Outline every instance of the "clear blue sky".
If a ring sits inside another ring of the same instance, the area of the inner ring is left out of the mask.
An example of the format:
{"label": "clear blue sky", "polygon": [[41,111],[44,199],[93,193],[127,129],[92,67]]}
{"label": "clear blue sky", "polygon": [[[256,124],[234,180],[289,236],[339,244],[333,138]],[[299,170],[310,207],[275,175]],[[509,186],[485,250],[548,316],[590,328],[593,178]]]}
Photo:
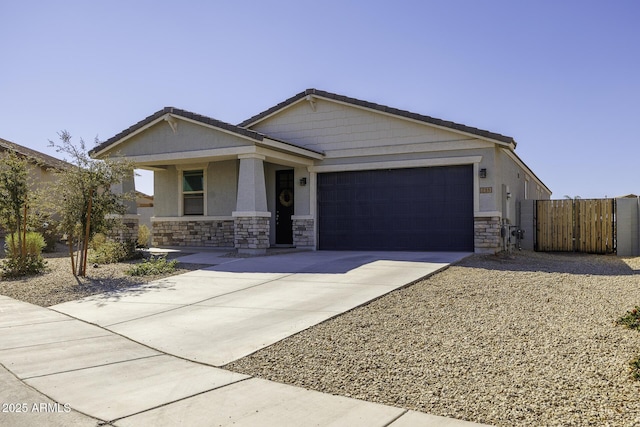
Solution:
{"label": "clear blue sky", "polygon": [[[636,133],[640,120],[640,2],[635,0],[581,1],[444,0],[440,1],[215,1],[119,1],[60,1],[0,0],[0,137],[58,157],[48,144],[63,128],[92,145],[96,136],[103,141],[165,106],[174,106],[235,124],[307,88],[316,88],[513,136],[518,143],[517,153],[554,193],[553,198],[569,196],[598,197],[640,193],[640,141]],[[153,193],[148,175],[138,181],[140,191]]]}

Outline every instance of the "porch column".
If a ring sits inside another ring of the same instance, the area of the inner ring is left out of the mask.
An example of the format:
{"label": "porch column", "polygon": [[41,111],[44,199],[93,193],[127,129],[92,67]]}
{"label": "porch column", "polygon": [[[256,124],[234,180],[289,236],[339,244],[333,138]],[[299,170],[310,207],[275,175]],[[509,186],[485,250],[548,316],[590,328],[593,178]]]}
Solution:
{"label": "porch column", "polygon": [[257,254],[264,254],[269,246],[269,236],[270,226],[269,221],[271,214],[267,208],[266,188],[264,172],[264,156],[256,154],[238,155],[240,162],[238,178],[237,200],[236,209],[232,214],[234,218],[234,244],[239,253],[256,255]]}
{"label": "porch column", "polygon": [[130,200],[126,200],[124,203],[127,208],[126,215],[137,215],[137,209],[135,193],[135,186],[134,171],[132,170],[120,183],[112,185],[111,190],[114,194],[123,194],[128,193],[134,195]]}
{"label": "porch column", "polygon": [[116,194],[124,194],[128,193],[133,197],[123,202],[127,209],[125,214],[120,217],[122,224],[122,228],[112,231],[110,237],[121,242],[130,243],[135,246],[138,237],[139,217],[137,213],[137,209],[135,187],[134,171],[132,169],[129,174],[120,183],[112,185],[111,191]]}

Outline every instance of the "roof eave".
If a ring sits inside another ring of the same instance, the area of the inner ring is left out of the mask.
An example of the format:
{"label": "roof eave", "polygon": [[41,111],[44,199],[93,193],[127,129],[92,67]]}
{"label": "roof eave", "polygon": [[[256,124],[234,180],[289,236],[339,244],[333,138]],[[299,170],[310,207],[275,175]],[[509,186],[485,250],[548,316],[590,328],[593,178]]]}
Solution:
{"label": "roof eave", "polygon": [[[89,152],[91,157],[98,158],[117,148],[118,145],[165,120],[169,121],[170,118],[174,118],[206,127],[241,138],[248,140],[254,144],[258,144],[294,154],[316,159],[320,159],[324,158],[324,153],[272,138],[248,129],[237,129],[237,131],[226,129],[225,127],[235,127],[234,125],[225,124],[216,120],[193,114],[183,114],[183,111],[174,109],[172,112],[166,112],[166,108],[156,113],[101,144],[102,148],[99,147]],[[134,127],[145,121],[149,122],[134,129]],[[208,122],[209,121],[223,124],[224,127]],[[197,120],[201,117],[207,120]],[[161,112],[165,113],[161,115],[157,115]]]}

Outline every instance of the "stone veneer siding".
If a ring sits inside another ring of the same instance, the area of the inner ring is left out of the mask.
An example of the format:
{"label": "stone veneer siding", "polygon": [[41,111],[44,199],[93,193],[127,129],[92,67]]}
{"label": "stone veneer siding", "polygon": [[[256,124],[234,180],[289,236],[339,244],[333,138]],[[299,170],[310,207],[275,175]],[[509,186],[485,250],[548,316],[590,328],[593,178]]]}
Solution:
{"label": "stone veneer siding", "polygon": [[270,217],[264,217],[252,216],[250,217],[235,217],[235,235],[234,239],[235,247],[240,250],[245,249],[267,249],[270,245],[269,241],[270,221]]}
{"label": "stone veneer siding", "polygon": [[490,217],[478,217],[474,218],[474,240],[475,252],[486,253],[495,253],[500,251],[502,247],[501,228],[501,218],[497,216]]}
{"label": "stone veneer siding", "polygon": [[311,247],[315,246],[314,225],[314,219],[292,219],[293,235],[293,244],[298,247]]}
{"label": "stone veneer siding", "polygon": [[107,234],[107,238],[108,237],[116,241],[124,243],[129,242],[133,242],[137,244],[139,226],[139,222],[138,218],[124,217],[119,219],[122,223],[120,227],[116,227]]}
{"label": "stone veneer siding", "polygon": [[152,221],[152,244],[155,246],[182,246],[205,247],[223,247],[232,248],[234,245],[234,220],[201,220],[161,221]]}

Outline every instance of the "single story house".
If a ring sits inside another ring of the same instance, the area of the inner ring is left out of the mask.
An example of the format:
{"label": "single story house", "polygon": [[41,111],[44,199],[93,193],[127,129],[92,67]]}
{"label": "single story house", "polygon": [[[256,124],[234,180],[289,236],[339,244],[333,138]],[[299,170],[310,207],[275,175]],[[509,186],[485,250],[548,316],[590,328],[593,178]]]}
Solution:
{"label": "single story house", "polygon": [[518,201],[526,199],[549,199],[552,192],[515,153],[516,143],[512,137],[315,89],[308,89],[236,125],[172,107],[160,110],[97,146],[89,153],[96,158],[115,155],[126,156],[140,168],[154,171],[154,215],[152,221],[153,244],[163,246],[198,246],[235,248],[244,253],[263,253],[268,247],[281,245],[326,250],[378,250],[495,252],[502,249],[504,224],[518,225]]}
{"label": "single story house", "polygon": [[0,138],[0,155],[7,153],[12,152],[22,158],[26,159],[28,163],[28,172],[31,183],[34,188],[37,188],[43,184],[55,180],[55,171],[61,171],[73,166],[71,164],[64,161],[5,139]]}

